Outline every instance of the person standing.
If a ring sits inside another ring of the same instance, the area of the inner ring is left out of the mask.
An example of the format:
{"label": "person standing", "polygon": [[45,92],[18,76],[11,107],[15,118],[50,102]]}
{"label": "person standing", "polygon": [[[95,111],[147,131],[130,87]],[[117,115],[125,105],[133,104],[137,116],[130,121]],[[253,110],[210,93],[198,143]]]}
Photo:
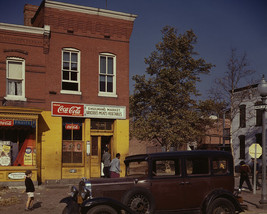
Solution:
{"label": "person standing", "polygon": [[26,192],[28,196],[27,200],[26,205],[25,211],[29,211],[32,210],[33,207],[34,195],[35,188],[31,178],[32,176],[32,171],[30,170],[26,170],[25,175],[26,175],[25,182]]}
{"label": "person standing", "polygon": [[113,178],[119,178],[120,176],[120,172],[122,172],[120,168],[120,153],[117,153],[116,155],[116,159],[115,157],[111,162],[110,167],[110,177]]}
{"label": "person standing", "polygon": [[103,171],[104,173],[104,177],[106,178],[110,178],[110,164],[111,156],[109,152],[108,153],[108,148],[106,147],[104,151],[104,153],[102,157],[102,161],[104,165]]}
{"label": "person standing", "polygon": [[240,163],[240,177],[239,190],[241,190],[244,182],[245,181],[250,191],[253,191],[249,178],[249,173],[251,173],[250,167],[246,164],[244,163],[246,162],[242,161]]}

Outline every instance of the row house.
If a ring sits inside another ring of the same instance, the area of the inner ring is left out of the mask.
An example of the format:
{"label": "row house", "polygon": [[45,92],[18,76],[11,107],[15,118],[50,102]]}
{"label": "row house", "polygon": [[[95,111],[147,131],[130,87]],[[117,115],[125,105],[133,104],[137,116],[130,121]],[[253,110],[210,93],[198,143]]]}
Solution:
{"label": "row house", "polygon": [[33,181],[40,183],[45,183],[63,181],[85,177],[101,177],[101,158],[104,148],[108,147],[113,158],[119,152],[123,158],[129,153],[129,42],[136,15],[125,13],[46,0],[40,6],[25,4],[24,11],[24,26],[19,25],[0,23],[0,182],[13,184],[24,181],[24,171],[30,168],[33,172]]}
{"label": "row house", "polygon": [[251,160],[253,157],[249,153],[249,148],[252,144],[256,143],[262,146],[262,127],[263,123],[262,118],[262,110],[256,108],[257,105],[261,105],[262,103],[261,97],[257,89],[257,84],[252,85],[245,87],[236,89],[234,92],[233,106],[234,106],[232,114],[233,120],[231,125],[232,139],[232,144],[233,150],[234,160],[236,167],[243,159],[247,163],[251,164]]}

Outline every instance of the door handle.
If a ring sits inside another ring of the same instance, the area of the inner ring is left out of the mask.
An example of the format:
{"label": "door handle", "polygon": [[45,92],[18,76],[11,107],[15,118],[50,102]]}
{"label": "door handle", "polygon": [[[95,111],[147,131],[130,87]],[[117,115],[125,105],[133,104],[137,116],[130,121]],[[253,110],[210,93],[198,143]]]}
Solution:
{"label": "door handle", "polygon": [[180,183],[178,184],[180,185],[184,185],[186,183],[182,182]]}

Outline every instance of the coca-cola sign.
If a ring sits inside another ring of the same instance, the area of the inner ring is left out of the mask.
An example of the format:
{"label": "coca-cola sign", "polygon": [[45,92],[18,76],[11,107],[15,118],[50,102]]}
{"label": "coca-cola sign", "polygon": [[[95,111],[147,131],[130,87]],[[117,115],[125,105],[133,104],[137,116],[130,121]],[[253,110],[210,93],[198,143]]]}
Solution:
{"label": "coca-cola sign", "polygon": [[64,103],[53,102],[52,105],[52,115],[55,116],[68,116],[79,117],[83,117],[84,115],[84,105],[80,104],[76,104]]}
{"label": "coca-cola sign", "polygon": [[79,124],[75,124],[71,123],[72,124],[65,124],[65,129],[70,130],[80,130],[80,128]]}
{"label": "coca-cola sign", "polygon": [[14,125],[14,121],[12,120],[4,119],[0,119],[0,126],[13,126]]}

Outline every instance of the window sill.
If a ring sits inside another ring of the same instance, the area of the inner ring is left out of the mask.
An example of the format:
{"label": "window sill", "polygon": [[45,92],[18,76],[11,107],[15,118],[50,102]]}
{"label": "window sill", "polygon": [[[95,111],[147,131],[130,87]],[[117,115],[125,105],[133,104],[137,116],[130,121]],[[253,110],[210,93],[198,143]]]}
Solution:
{"label": "window sill", "polygon": [[4,98],[4,99],[14,101],[25,101],[23,102],[27,101],[27,98],[19,96],[7,96],[5,97]]}
{"label": "window sill", "polygon": [[111,97],[116,98],[119,96],[117,95],[112,93],[108,94],[110,93],[103,93],[99,92],[98,95],[98,96],[103,97]]}
{"label": "window sill", "polygon": [[77,95],[82,95],[82,92],[76,91],[75,91],[61,90],[60,93],[63,94]]}

